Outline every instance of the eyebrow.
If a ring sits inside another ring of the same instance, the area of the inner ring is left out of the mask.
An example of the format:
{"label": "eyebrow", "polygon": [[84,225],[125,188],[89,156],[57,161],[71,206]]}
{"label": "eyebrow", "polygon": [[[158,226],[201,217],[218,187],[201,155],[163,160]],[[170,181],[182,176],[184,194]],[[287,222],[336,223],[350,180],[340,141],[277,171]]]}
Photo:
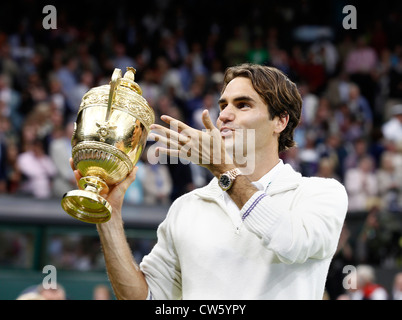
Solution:
{"label": "eyebrow", "polygon": [[[249,96],[240,96],[235,98],[232,100],[235,102],[245,101],[248,102],[255,102],[255,100]],[[219,99],[218,104],[220,105],[226,103],[227,103],[227,99],[224,98],[220,98],[222,99]]]}

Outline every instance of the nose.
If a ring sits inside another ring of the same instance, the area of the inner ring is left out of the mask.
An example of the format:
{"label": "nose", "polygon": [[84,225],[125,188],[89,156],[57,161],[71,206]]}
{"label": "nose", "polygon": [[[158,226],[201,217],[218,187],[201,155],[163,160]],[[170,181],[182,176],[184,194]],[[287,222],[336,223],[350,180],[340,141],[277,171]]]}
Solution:
{"label": "nose", "polygon": [[233,121],[235,118],[235,116],[233,108],[229,105],[228,104],[220,113],[218,119],[218,121],[220,121],[223,123],[225,123]]}

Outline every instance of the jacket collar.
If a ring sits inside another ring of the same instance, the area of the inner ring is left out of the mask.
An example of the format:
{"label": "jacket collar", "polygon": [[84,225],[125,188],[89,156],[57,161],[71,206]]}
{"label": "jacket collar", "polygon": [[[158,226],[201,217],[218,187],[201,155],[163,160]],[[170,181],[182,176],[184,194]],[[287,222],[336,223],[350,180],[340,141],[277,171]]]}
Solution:
{"label": "jacket collar", "polygon": [[[280,170],[273,181],[271,183],[266,193],[269,195],[272,195],[288,191],[297,188],[301,182],[302,175],[294,170],[289,164],[286,164],[280,168]],[[194,194],[204,199],[217,199],[222,197],[222,192],[218,184],[218,180],[216,177],[211,180],[209,184],[201,188],[194,190]]]}

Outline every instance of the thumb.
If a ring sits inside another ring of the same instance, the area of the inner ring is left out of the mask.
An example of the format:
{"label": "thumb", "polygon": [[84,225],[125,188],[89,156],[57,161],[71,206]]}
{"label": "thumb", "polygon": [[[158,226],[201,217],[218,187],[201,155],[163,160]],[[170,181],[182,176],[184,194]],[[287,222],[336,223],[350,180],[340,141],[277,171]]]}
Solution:
{"label": "thumb", "polygon": [[127,176],[125,180],[122,181],[119,185],[119,186],[124,193],[128,188],[135,180],[137,171],[138,171],[138,167],[134,167],[134,168],[131,173]]}
{"label": "thumb", "polygon": [[209,112],[208,110],[204,110],[202,114],[202,120],[205,127],[207,129],[211,130],[215,129],[215,127],[210,117]]}
{"label": "thumb", "polygon": [[135,181],[136,175],[138,168],[139,167],[134,167],[134,168],[130,174],[121,182],[117,185],[115,186],[119,191],[120,194],[125,194],[125,193],[130,185]]}

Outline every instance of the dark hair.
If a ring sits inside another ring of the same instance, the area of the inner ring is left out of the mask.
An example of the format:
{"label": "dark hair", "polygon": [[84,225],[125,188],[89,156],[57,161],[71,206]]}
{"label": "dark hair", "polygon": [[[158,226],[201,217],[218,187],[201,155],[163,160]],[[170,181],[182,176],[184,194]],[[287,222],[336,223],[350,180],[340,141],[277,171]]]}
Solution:
{"label": "dark hair", "polygon": [[289,121],[286,127],[281,133],[278,140],[278,153],[296,145],[293,139],[294,130],[300,122],[302,106],[302,99],[296,85],[281,71],[277,68],[253,64],[246,63],[236,66],[227,68],[225,72],[222,91],[223,92],[230,81],[237,77],[244,77],[250,79],[253,87],[267,105],[270,119],[274,119],[276,116],[281,117],[289,115]]}

